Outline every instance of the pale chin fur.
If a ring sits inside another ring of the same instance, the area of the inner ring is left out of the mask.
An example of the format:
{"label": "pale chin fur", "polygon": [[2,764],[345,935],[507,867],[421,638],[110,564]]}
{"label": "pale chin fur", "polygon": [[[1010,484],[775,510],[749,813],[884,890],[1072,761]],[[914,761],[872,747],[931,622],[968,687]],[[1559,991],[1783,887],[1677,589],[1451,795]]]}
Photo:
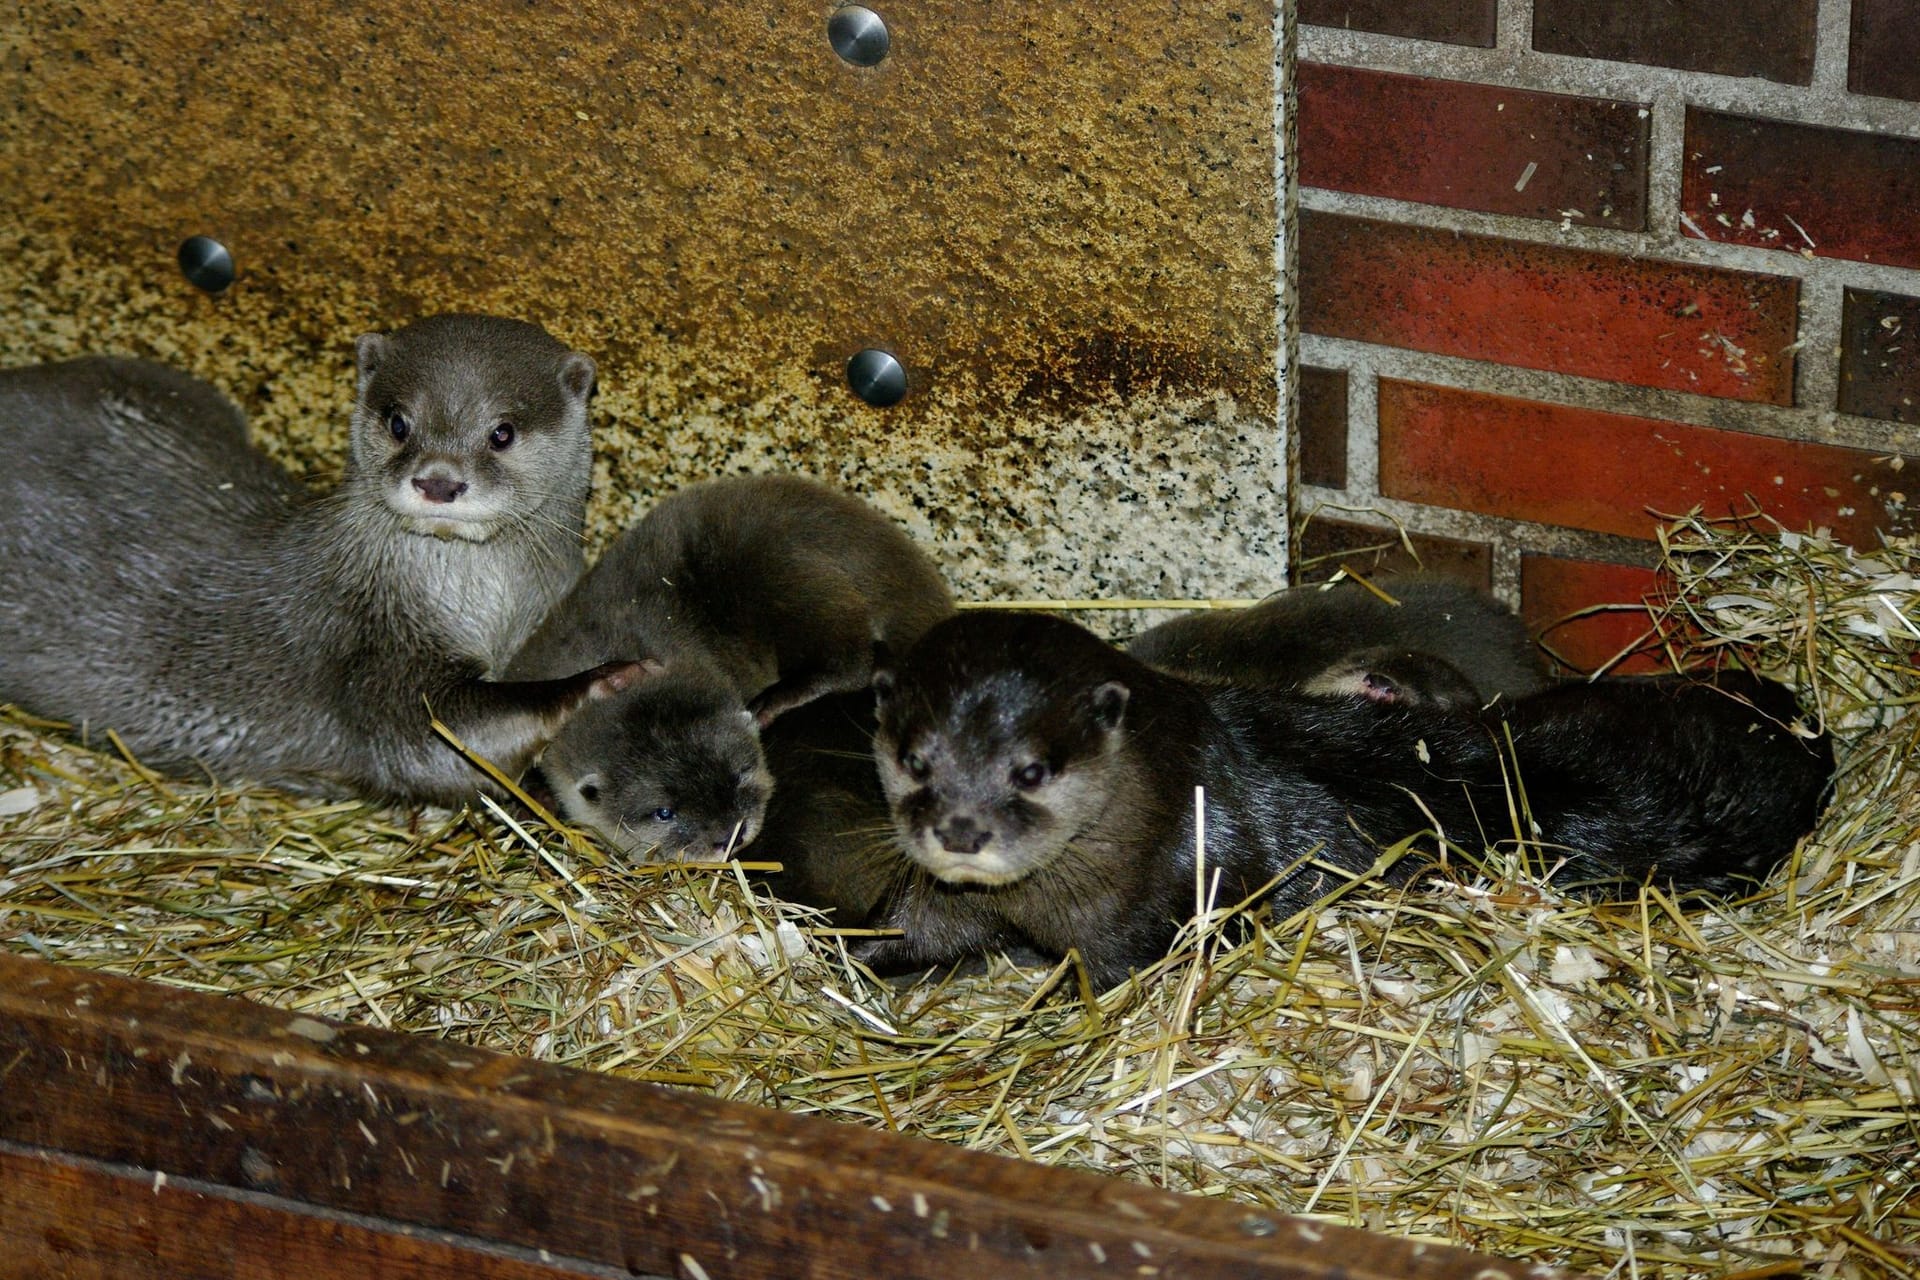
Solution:
{"label": "pale chin fur", "polygon": [[998,886],[1017,882],[1031,873],[1032,867],[1015,867],[998,853],[954,854],[941,847],[936,838],[929,831],[918,842],[914,854],[916,861],[934,877],[947,883]]}
{"label": "pale chin fur", "polygon": [[406,520],[404,526],[407,533],[431,537],[442,541],[461,540],[477,543],[483,543],[489,540],[498,528],[498,523],[493,521],[457,521],[414,517]]}
{"label": "pale chin fur", "polygon": [[399,517],[402,529],[407,533],[444,540],[461,540],[479,543],[488,541],[499,529],[502,522],[495,513],[485,512],[466,517],[449,517],[443,505],[427,503],[423,500],[414,500],[398,490],[387,493],[387,507]]}

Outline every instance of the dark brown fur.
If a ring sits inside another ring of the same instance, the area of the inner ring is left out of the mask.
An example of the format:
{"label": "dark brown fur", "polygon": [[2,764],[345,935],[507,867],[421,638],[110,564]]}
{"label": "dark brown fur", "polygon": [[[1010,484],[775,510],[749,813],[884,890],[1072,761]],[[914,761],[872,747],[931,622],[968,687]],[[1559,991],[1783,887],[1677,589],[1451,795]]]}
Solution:
{"label": "dark brown fur", "polygon": [[756,731],[781,714],[824,695],[867,687],[877,646],[902,651],[952,608],[950,595],[926,556],[888,518],[853,496],[794,475],[728,478],[693,485],[663,500],[619,539],[548,618],[509,669],[529,679],[620,657],[644,660],[646,677],[629,690],[576,716],[545,753],[540,769],[566,817],[592,827],[622,851],[666,857],[727,855],[755,840],[773,787]]}
{"label": "dark brown fur", "polygon": [[[1485,703],[1497,696],[1518,697],[1546,686],[1547,678],[1538,653],[1517,616],[1485,594],[1444,579],[1414,576],[1382,580],[1378,588],[1388,599],[1354,581],[1288,588],[1247,609],[1201,611],[1152,627],[1129,642],[1127,652],[1147,664],[1196,679],[1315,692],[1336,692],[1338,681],[1364,675],[1351,666],[1356,654],[1416,653],[1429,656],[1465,682],[1464,689],[1451,679],[1408,682],[1407,690],[1424,685],[1430,700],[1443,700],[1458,707]],[[1346,692],[1366,693],[1357,684]]]}
{"label": "dark brown fur", "polygon": [[[1519,844],[1557,870],[1556,880],[1599,892],[1653,877],[1685,889],[1725,891],[1766,873],[1814,823],[1832,770],[1831,745],[1787,731],[1796,709],[1784,688],[1748,677],[1724,676],[1724,689],[1693,681],[1627,681],[1553,688],[1486,712],[1191,681],[1143,665],[1068,622],[1039,616],[977,612],[936,626],[893,675],[883,675],[875,755],[909,868],[872,923],[906,933],[861,949],[882,972],[944,964],[990,949],[1029,946],[1051,956],[1078,949],[1096,982],[1111,983],[1160,956],[1195,905],[1195,787],[1205,788],[1206,866],[1221,906],[1264,893],[1281,915],[1306,907],[1404,841],[1432,848],[1434,831],[1465,852]],[[1516,774],[1534,829],[1516,832],[1509,814]],[[1415,854],[1386,869],[1388,881],[1408,880],[1427,860]]]}
{"label": "dark brown fur", "polygon": [[864,922],[900,871],[887,804],[875,772],[872,750],[874,715],[872,694],[865,691],[827,696],[782,716],[764,730],[761,740],[774,786],[763,826],[756,840],[739,857],[780,861],[784,870],[764,877],[770,889],[783,899],[830,910],[835,925],[856,926]]}

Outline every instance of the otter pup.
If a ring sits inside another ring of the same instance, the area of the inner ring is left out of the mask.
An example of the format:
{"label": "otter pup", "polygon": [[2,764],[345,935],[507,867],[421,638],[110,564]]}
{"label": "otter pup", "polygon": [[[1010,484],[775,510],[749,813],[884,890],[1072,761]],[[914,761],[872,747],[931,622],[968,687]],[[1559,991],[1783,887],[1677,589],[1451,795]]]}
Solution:
{"label": "otter pup", "polygon": [[1520,618],[1485,594],[1449,580],[1414,576],[1387,581],[1382,588],[1398,603],[1391,603],[1355,581],[1285,589],[1246,609],[1198,612],[1149,628],[1126,645],[1128,653],[1152,666],[1194,678],[1308,691],[1366,691],[1342,684],[1365,672],[1352,666],[1359,654],[1420,653],[1438,661],[1419,677],[1410,666],[1403,695],[1433,698],[1462,709],[1500,696],[1517,697],[1545,687],[1548,677]]}
{"label": "otter pup", "polygon": [[99,732],[112,729],[145,762],[170,771],[204,770],[304,790],[452,804],[472,798],[482,776],[430,728],[429,708],[472,748],[515,770],[580,702],[624,684],[630,665],[538,683],[485,682],[580,571],[580,526],[591,467],[587,412],[595,365],[532,325],[494,317],[445,315],[360,339],[351,450],[343,482],[327,495],[310,494],[248,442],[241,410],[208,385],[169,367],[105,356],[0,372],[0,425],[9,459],[0,477],[0,698]]}
{"label": "otter pup", "polygon": [[543,678],[621,656],[641,659],[642,675],[632,688],[574,718],[541,758],[541,772],[565,817],[591,827],[623,852],[698,857],[726,856],[755,840],[773,787],[757,731],[782,713],[825,694],[866,688],[877,646],[901,652],[953,608],[950,593],[927,557],[888,518],[857,498],[800,476],[726,477],[692,485],[662,500],[616,542],[552,612],[507,670],[517,679]]}
{"label": "otter pup", "polygon": [[[1195,904],[1195,787],[1205,787],[1207,873],[1219,872],[1218,905],[1265,893],[1281,915],[1309,906],[1348,876],[1366,874],[1386,847],[1435,831],[1467,850],[1514,842],[1502,739],[1511,725],[1514,764],[1534,828],[1525,839],[1586,886],[1656,876],[1688,888],[1726,889],[1739,877],[1762,875],[1813,825],[1832,769],[1830,743],[1801,741],[1782,725],[1794,712],[1787,691],[1749,677],[1728,677],[1729,690],[1681,680],[1550,689],[1484,715],[1417,702],[1303,696],[1269,688],[1192,681],[1142,664],[1067,621],[1041,616],[980,611],[935,626],[896,672],[878,675],[877,767],[910,868],[871,921],[906,933],[855,950],[882,973],[944,964],[984,950],[1026,945],[1055,956],[1077,947],[1095,981],[1109,985],[1161,956]],[[1416,855],[1386,869],[1389,882],[1406,882],[1427,862]]]}
{"label": "otter pup", "polygon": [[903,871],[892,840],[893,826],[873,762],[874,701],[870,690],[830,695],[781,716],[760,735],[773,785],[761,830],[751,846],[735,856],[781,861],[784,870],[762,877],[768,888],[780,898],[830,910],[834,925],[849,927],[862,925],[885,890]]}

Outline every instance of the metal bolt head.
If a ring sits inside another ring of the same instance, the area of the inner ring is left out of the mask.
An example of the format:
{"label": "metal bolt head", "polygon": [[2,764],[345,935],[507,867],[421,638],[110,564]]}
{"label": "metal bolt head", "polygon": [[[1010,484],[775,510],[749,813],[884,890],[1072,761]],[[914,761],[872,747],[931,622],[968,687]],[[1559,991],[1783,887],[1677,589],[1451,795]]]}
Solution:
{"label": "metal bolt head", "polygon": [[874,66],[886,58],[890,48],[890,35],[883,19],[875,11],[859,5],[847,5],[834,11],[828,21],[828,37],[836,53],[849,64],[862,67]]}
{"label": "metal bolt head", "polygon": [[220,242],[204,235],[194,235],[183,241],[178,250],[177,259],[184,276],[191,284],[209,294],[218,294],[230,285],[235,277],[234,261],[228,249]]}
{"label": "metal bolt head", "polygon": [[903,398],[908,388],[906,373],[901,363],[888,351],[870,347],[859,352],[849,359],[846,370],[849,387],[864,401],[876,407],[892,406]]}

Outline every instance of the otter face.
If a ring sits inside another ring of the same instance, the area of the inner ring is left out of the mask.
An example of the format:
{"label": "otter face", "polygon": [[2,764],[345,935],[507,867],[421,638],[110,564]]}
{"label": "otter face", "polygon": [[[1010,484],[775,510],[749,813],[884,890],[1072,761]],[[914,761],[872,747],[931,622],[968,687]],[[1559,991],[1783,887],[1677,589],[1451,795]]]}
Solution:
{"label": "otter face", "polygon": [[666,685],[643,685],[589,705],[573,716],[548,748],[541,764],[563,817],[592,829],[621,853],[646,861],[732,857],[759,835],[773,784],[760,747],[754,717],[743,708],[690,702]]}
{"label": "otter face", "polygon": [[1128,688],[1118,681],[1088,681],[1066,688],[1029,679],[1016,669],[962,682],[922,679],[910,668],[897,676],[883,672],[874,681],[879,700],[879,724],[874,746],[878,772],[901,843],[910,856],[938,879],[958,884],[1007,885],[1047,868],[1076,838],[1097,826],[1114,792],[1115,757],[1122,748]]}
{"label": "otter face", "polygon": [[587,409],[596,371],[590,358],[569,350],[535,326],[494,316],[432,316],[389,335],[369,334],[358,339],[358,392],[353,418],[352,457],[355,474],[365,477],[409,532],[446,539],[485,541],[503,529],[536,526],[541,533],[556,525],[575,535],[590,478],[591,456]]}

